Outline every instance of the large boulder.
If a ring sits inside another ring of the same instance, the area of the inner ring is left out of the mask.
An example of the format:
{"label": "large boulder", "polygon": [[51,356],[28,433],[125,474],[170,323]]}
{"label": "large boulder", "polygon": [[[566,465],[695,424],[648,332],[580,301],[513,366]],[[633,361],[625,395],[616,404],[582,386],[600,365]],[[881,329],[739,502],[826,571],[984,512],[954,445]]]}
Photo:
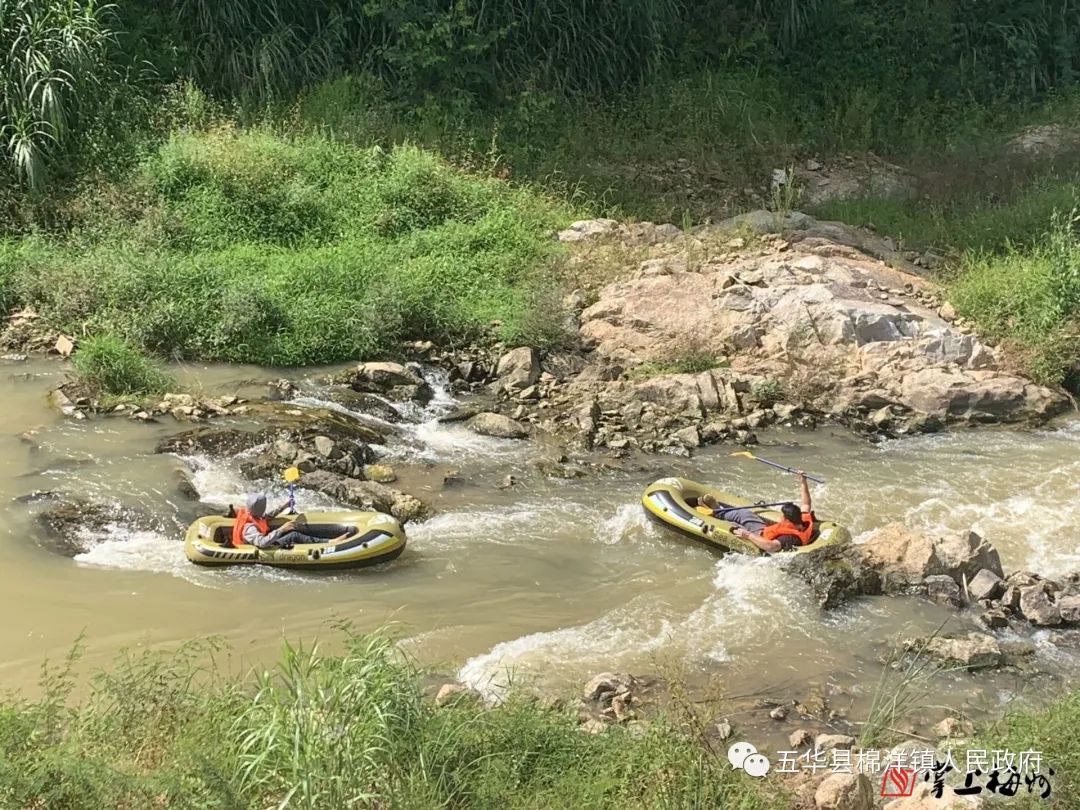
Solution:
{"label": "large boulder", "polygon": [[864,563],[881,577],[883,590],[890,593],[921,590],[929,576],[947,575],[959,584],[974,579],[979,572],[986,569],[1000,577],[1003,573],[998,552],[977,534],[969,531],[940,536],[912,530],[901,524],[890,524],[876,531],[856,547]]}
{"label": "large boulder", "polygon": [[496,368],[497,386],[502,389],[513,392],[520,392],[533,385],[538,381],[541,371],[539,354],[536,349],[529,347],[518,347],[504,354],[499,358]]}
{"label": "large boulder", "polygon": [[266,436],[256,432],[230,428],[210,427],[198,427],[162,439],[156,444],[155,453],[170,453],[187,456],[204,455],[215,457],[222,457],[236,455],[266,442]]}
{"label": "large boulder", "polygon": [[827,777],[819,784],[815,794],[815,803],[817,810],[874,810],[874,792],[869,778],[863,773],[837,773]]}
{"label": "large boulder", "polygon": [[528,436],[528,431],[522,424],[511,418],[497,413],[485,412],[474,416],[466,423],[468,428],[481,435],[507,439],[520,439]]}

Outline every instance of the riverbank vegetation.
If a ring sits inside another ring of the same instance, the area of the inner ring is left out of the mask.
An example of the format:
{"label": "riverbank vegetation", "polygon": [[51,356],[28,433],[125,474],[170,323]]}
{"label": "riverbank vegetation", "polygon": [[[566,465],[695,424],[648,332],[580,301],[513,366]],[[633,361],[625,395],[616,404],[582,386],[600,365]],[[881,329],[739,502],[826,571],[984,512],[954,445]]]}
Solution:
{"label": "riverbank vegetation", "polygon": [[[1059,124],[1069,136],[1079,111],[1080,7],[1072,0],[938,4],[820,0],[688,4],[658,0],[591,6],[550,0],[529,6],[377,0],[358,7],[340,0],[243,2],[125,0],[113,6],[53,0],[16,0],[3,6],[0,70],[0,199],[7,241],[0,246],[0,306],[35,308],[52,326],[81,338],[104,332],[159,356],[302,365],[378,355],[411,336],[454,342],[492,333],[510,341],[556,346],[565,340],[549,268],[560,257],[549,233],[577,215],[605,214],[695,224],[767,202],[770,170],[812,156],[840,159],[874,152],[914,168],[919,182],[915,199],[862,199],[828,204],[818,211],[944,253],[957,308],[996,338],[1022,346],[1018,355],[1042,381],[1072,381],[1078,309],[1068,295],[1050,306],[1062,254],[1050,223],[1076,206],[1076,144],[1047,158],[1016,158],[1003,145],[1021,124]],[[1001,320],[1020,295],[1022,314]]]}
{"label": "riverbank vegetation", "polygon": [[107,807],[218,808],[260,807],[543,808],[671,808],[722,807],[737,810],[780,810],[790,803],[774,784],[763,785],[729,766],[725,757],[699,745],[671,719],[661,718],[635,731],[615,727],[596,735],[579,730],[575,711],[548,708],[520,695],[493,709],[466,697],[439,708],[423,691],[423,673],[400,655],[386,635],[348,636],[344,652],[335,656],[285,644],[278,664],[246,679],[216,663],[221,650],[209,642],[194,643],[177,652],[140,654],[97,676],[91,694],[78,704],[73,703],[70,666],[46,671],[40,701],[7,698],[0,705],[0,806],[82,809]]}

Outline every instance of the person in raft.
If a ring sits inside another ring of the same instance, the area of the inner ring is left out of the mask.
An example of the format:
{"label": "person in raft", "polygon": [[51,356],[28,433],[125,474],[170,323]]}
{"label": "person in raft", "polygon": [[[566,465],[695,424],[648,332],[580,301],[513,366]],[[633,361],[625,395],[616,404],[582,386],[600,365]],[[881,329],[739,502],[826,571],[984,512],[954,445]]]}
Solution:
{"label": "person in raft", "polygon": [[713,496],[707,494],[700,497],[700,504],[712,510],[712,516],[737,524],[732,534],[751,543],[761,550],[771,554],[811,544],[814,539],[814,517],[808,483],[805,473],[796,470],[801,490],[801,506],[789,502],[782,505],[780,510],[783,517],[779,523],[769,523],[750,508],[732,508],[719,504]]}
{"label": "person in raft", "polygon": [[[291,548],[294,544],[327,542],[322,538],[318,538],[296,531],[296,521],[289,521],[274,531],[270,531],[268,520],[277,516],[289,506],[288,501],[270,512],[266,511],[267,502],[264,494],[252,493],[247,498],[246,507],[237,511],[232,534],[232,547],[238,547],[247,543],[261,549],[280,548]],[[330,542],[338,542],[348,537],[348,532],[336,538]]]}

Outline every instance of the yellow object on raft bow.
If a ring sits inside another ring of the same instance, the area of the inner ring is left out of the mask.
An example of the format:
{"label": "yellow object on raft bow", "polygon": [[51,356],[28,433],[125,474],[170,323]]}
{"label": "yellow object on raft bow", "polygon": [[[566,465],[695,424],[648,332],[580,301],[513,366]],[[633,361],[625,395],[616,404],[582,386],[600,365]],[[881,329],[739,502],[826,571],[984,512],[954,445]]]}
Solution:
{"label": "yellow object on raft bow", "polygon": [[[735,551],[751,555],[765,554],[753,544],[737,537],[731,532],[738,526],[731,522],[704,514],[697,510],[698,501],[704,494],[710,494],[722,505],[734,507],[750,507],[767,522],[778,522],[782,516],[775,507],[756,507],[754,503],[726,492],[683,478],[665,478],[652,483],[642,495],[642,504],[648,516],[666,528],[720,550]],[[845,527],[830,521],[818,521],[816,540],[811,543],[779,554],[811,553],[820,549],[850,542],[852,536]]]}
{"label": "yellow object on raft bow", "polygon": [[[314,512],[305,514],[306,523],[298,529],[309,536],[326,538],[326,542],[298,544],[290,549],[260,549],[247,544],[235,548],[230,544],[235,518],[222,516],[208,516],[200,518],[191,525],[186,534],[185,551],[189,560],[197,565],[215,566],[252,564],[294,569],[314,570],[356,568],[387,562],[399,556],[406,546],[406,535],[399,521],[390,515],[376,512]],[[270,521],[271,529],[276,529],[292,517],[281,517]],[[339,542],[332,541],[346,532],[347,538]]]}

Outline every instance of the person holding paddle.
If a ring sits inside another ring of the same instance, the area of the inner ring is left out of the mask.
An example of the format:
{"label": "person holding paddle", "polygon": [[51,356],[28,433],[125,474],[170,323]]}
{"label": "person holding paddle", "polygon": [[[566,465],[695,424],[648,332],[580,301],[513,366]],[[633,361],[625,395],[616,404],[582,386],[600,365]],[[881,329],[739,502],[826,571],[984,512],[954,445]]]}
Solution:
{"label": "person holding paddle", "polygon": [[807,475],[801,470],[791,470],[799,479],[801,500],[800,506],[790,502],[782,504],[780,510],[783,518],[777,523],[770,523],[757,514],[753,508],[725,507],[719,504],[713,496],[707,494],[701,497],[700,504],[712,510],[712,516],[738,525],[732,533],[737,537],[751,543],[761,550],[771,554],[811,544],[814,539],[814,523],[816,519],[813,513]]}
{"label": "person holding paddle", "polygon": [[[270,512],[266,512],[267,502],[266,495],[259,493],[252,493],[247,498],[246,507],[238,510],[232,532],[232,546],[237,547],[245,544],[252,545],[260,549],[281,548],[290,548],[295,544],[328,542],[324,539],[311,536],[297,531],[297,521],[293,520],[287,522],[274,531],[270,531],[268,520],[277,516],[291,506],[291,502],[286,502]],[[348,538],[348,532],[336,538],[330,542],[337,542]]]}

